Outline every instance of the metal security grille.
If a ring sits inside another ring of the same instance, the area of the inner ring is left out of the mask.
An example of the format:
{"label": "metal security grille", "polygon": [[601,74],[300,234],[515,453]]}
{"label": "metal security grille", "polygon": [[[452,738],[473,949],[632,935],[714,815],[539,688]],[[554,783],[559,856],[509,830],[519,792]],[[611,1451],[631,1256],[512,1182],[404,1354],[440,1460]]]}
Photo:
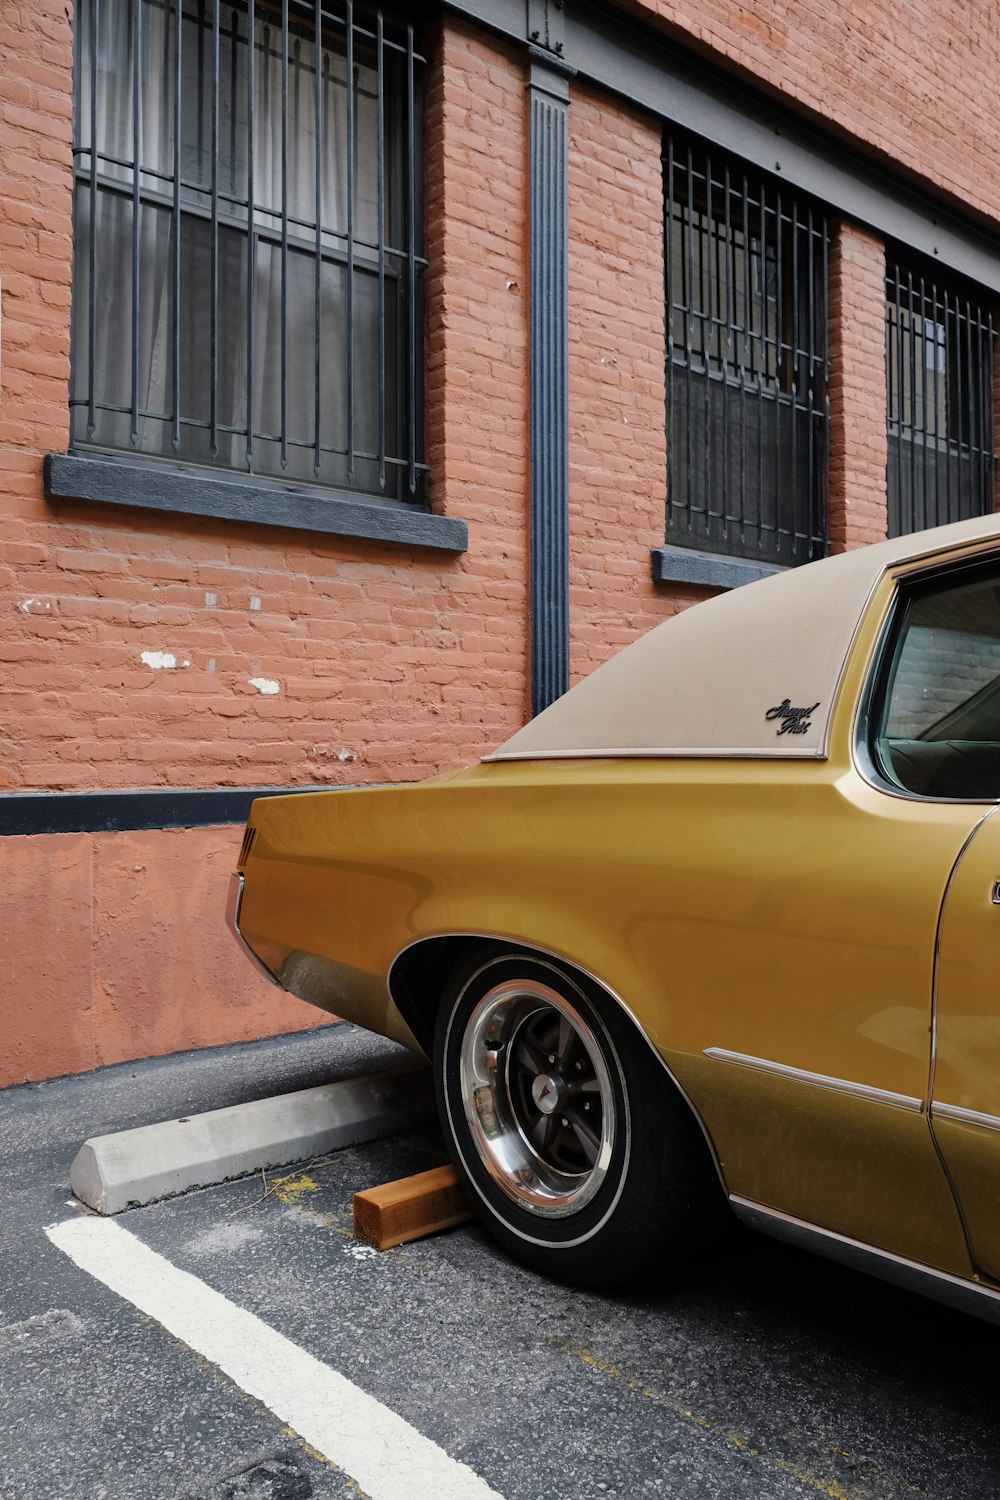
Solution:
{"label": "metal security grille", "polygon": [[944,286],[932,269],[890,261],[887,278],[886,315],[886,361],[888,421],[888,496],[889,536],[896,536],[994,510],[993,315],[979,300],[978,289]]}
{"label": "metal security grille", "polygon": [[668,458],[667,540],[672,543],[781,564],[801,563],[826,551],[828,398],[827,383],[828,233],[822,212],[734,160],[711,154],[701,144],[672,139],[665,144]]}
{"label": "metal security grille", "polygon": [[185,460],[291,481],[359,489],[399,499],[420,499],[422,463],[422,58],[415,49],[414,26],[354,7],[303,0],[81,0],[76,12],[75,251],[71,416],[73,444]]}

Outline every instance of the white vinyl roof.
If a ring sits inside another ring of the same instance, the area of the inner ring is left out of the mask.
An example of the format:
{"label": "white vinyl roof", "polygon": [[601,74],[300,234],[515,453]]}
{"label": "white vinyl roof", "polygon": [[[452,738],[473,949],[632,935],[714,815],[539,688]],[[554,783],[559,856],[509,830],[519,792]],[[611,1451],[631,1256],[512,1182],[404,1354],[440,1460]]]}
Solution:
{"label": "white vinyl roof", "polygon": [[850,646],[873,590],[887,569],[981,541],[1000,540],[1000,516],[987,516],[865,547],[783,572],[700,603],[665,621],[592,673],[512,737],[486,760],[553,758],[572,756],[673,756],[728,755],[825,757],[831,712]]}

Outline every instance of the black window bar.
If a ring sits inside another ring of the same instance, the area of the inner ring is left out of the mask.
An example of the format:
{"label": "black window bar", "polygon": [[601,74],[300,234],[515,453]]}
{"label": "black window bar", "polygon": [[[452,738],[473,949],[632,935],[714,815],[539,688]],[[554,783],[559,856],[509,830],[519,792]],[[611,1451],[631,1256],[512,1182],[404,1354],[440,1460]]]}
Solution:
{"label": "black window bar", "polygon": [[822,557],[827,549],[828,443],[828,232],[823,210],[736,160],[710,153],[701,143],[670,137],[664,147],[668,448],[667,541],[703,550],[787,565]]}
{"label": "black window bar", "polygon": [[945,284],[936,268],[890,259],[887,270],[886,319],[886,362],[888,433],[887,491],[889,536],[896,536],[994,511],[993,314],[977,287]]}
{"label": "black window bar", "polygon": [[398,500],[421,501],[423,410],[422,58],[411,22],[327,0],[81,0],[76,10],[75,245],[71,427],[73,445],[228,468],[293,483],[360,490]]}

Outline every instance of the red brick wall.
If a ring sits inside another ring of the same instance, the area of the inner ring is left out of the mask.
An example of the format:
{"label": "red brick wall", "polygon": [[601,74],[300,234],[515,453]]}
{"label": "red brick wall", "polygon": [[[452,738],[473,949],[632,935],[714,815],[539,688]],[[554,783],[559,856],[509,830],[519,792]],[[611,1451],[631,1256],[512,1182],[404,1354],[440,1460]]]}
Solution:
{"label": "red brick wall", "polygon": [[[408,780],[468,762],[508,736],[527,717],[527,157],[525,71],[513,55],[463,27],[443,27],[431,38],[427,104],[428,255],[427,432],[435,508],[468,520],[471,546],[462,556],[199,519],[44,501],[42,475],[44,453],[66,450],[70,298],[72,37],[64,6],[41,0],[39,6],[0,9],[0,271],[4,312],[0,414],[0,789],[62,790]],[[222,917],[229,870],[240,829],[0,839],[4,876],[4,1026],[8,1044],[1,1085],[158,1052],[314,1024],[323,1014],[280,995],[257,976],[225,932]],[[61,915],[43,942],[35,920],[41,907]],[[278,693],[263,694],[252,678],[278,683]]]}
{"label": "red brick wall", "polygon": [[[34,592],[36,573],[56,543],[41,492],[40,457],[46,450],[65,451],[68,435],[67,395],[71,285],[71,105],[72,31],[64,5],[40,0],[38,5],[4,5],[0,10],[0,298],[0,601],[0,669],[5,687],[0,716],[0,788],[24,785],[24,761],[33,751],[33,735],[25,739],[16,725],[12,700],[33,677],[40,657],[53,657],[61,631],[50,602],[21,608]],[[63,734],[77,732],[64,718]]]}
{"label": "red brick wall", "polygon": [[[3,450],[3,561],[14,570],[36,559],[31,545],[42,539],[35,526],[44,520],[33,456],[40,450],[65,450],[68,431],[67,397],[72,227],[70,182],[72,30],[67,8],[53,0],[38,0],[37,4],[6,3],[0,9],[0,153],[0,269],[3,319],[0,400],[0,446]],[[2,583],[13,583],[15,578],[5,572]]]}
{"label": "red brick wall", "polygon": [[934,4],[903,0],[839,0],[821,5],[812,0],[678,0],[625,0],[628,9],[659,24],[673,37],[822,123],[823,129],[841,135],[958,199],[959,206],[1000,220],[1000,134],[995,126],[1000,110],[1000,26],[994,6],[962,0],[935,0]]}
{"label": "red brick wall", "polygon": [[[417,777],[472,760],[517,728],[526,715],[526,494],[525,109],[523,71],[509,56],[460,29],[441,33],[430,77],[428,167],[430,244],[428,433],[436,508],[468,519],[472,545],[462,558],[280,530],[66,504],[50,509],[42,498],[41,457],[66,448],[69,319],[71,33],[64,9],[47,1],[47,10],[3,8],[0,89],[0,264],[5,310],[0,436],[4,472],[0,576],[8,602],[0,620],[0,663],[6,690],[0,730],[0,784],[18,788],[78,789],[172,785],[385,781]],[[252,680],[278,684],[266,695]]]}
{"label": "red brick wall", "polygon": [[846,221],[832,223],[829,268],[830,435],[829,530],[833,553],[886,538],[887,394],[885,367],[885,251],[882,241]]}
{"label": "red brick wall", "polygon": [[659,123],[584,85],[573,86],[569,115],[569,292],[571,629],[571,671],[574,682],[653,625],[705,593],[696,589],[667,591],[652,582],[650,550],[664,542],[666,477],[663,198]]}
{"label": "red brick wall", "polygon": [[[38,7],[4,6],[0,24],[5,63],[0,83],[0,261],[4,314],[0,441],[4,465],[0,575],[9,599],[0,630],[0,660],[8,690],[0,732],[0,783],[49,788],[398,779],[470,760],[517,725],[526,711],[527,384],[524,65],[519,56],[471,28],[449,22],[436,39],[428,91],[428,442],[434,507],[470,520],[471,550],[462,559],[257,528],[43,502],[41,455],[65,448],[69,303],[71,32],[64,8],[48,0]],[[683,600],[649,582],[648,547],[662,540],[663,473],[662,260],[657,124],[583,86],[574,88],[570,118],[573,671],[577,676]],[[964,65],[1000,42],[973,30],[961,7],[948,20],[952,66],[928,71],[927,20],[916,48],[913,16],[877,7],[838,17],[835,48],[826,12],[774,0],[752,11],[718,0],[687,10],[659,0],[657,16],[806,105],[830,107],[833,122],[876,139],[920,87],[924,103],[962,85]],[[865,374],[855,379],[849,352],[831,397],[845,415],[848,448],[833,455],[837,546],[875,536],[881,459],[870,400],[880,361],[850,299],[874,294],[875,269],[848,246],[859,287],[834,282],[844,306],[842,348],[864,350]],[[902,161],[932,149],[939,178],[951,162],[953,188],[972,191],[976,152],[955,153],[957,135],[987,130],[967,111],[945,141],[916,120],[911,142],[886,140]],[[862,39],[884,74],[885,100],[860,88]],[[850,122],[838,55],[859,52]],[[278,683],[277,694],[262,696],[253,679]]]}
{"label": "red brick wall", "polygon": [[[433,508],[469,521],[470,549],[461,557],[259,527],[44,501],[42,456],[66,449],[70,295],[72,35],[62,3],[0,5],[0,276],[3,310],[0,466],[0,790],[402,781],[470,761],[511,733],[528,715],[528,136],[526,56],[469,25],[446,19],[427,36],[427,443]],[[3,840],[7,1069],[0,1083],[310,1023],[319,1013],[276,996],[242,959],[221,926],[226,880],[238,829]],[[663,544],[665,473],[662,197],[658,122],[578,82],[570,103],[570,499],[572,675],[575,679],[700,592],[652,584],[649,548]],[[1000,135],[992,126],[1000,32],[966,6],[819,8],[802,0],[767,0],[749,10],[731,0],[658,0],[646,9],[680,36],[928,179],[1000,218]],[[883,526],[885,441],[880,246],[845,225],[833,251],[832,502],[837,547],[873,539]],[[35,924],[41,908],[64,915],[41,942]]]}
{"label": "red brick wall", "polygon": [[428,93],[426,188],[427,253],[432,267],[428,287],[426,366],[427,411],[426,436],[433,508],[466,517],[470,524],[470,548],[461,585],[456,585],[454,627],[462,632],[452,695],[445,701],[458,712],[471,698],[476,704],[479,748],[500,739],[531,714],[528,677],[529,495],[528,113],[525,64],[514,52],[464,24],[449,21],[442,27]]}

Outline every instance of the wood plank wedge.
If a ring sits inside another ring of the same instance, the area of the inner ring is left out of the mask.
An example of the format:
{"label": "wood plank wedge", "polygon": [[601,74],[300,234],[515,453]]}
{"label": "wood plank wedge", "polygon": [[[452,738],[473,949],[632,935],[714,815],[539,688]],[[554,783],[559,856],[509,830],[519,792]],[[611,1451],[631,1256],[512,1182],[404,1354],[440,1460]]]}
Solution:
{"label": "wood plank wedge", "polygon": [[385,1250],[461,1224],[475,1217],[450,1164],[354,1194],[354,1234],[359,1241],[376,1249]]}

